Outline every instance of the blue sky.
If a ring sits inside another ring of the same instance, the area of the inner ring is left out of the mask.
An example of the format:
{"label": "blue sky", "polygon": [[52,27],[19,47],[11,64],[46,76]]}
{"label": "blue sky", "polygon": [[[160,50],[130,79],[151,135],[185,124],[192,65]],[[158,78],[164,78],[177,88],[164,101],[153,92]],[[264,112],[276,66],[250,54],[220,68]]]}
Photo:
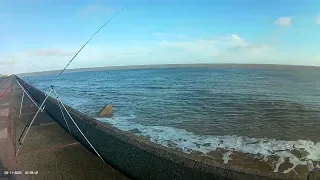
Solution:
{"label": "blue sky", "polygon": [[211,0],[183,1],[161,0],[163,1],[138,0],[79,1],[71,0],[1,0],[0,5],[0,72],[5,73],[17,73],[27,71],[37,71],[57,69],[63,68],[73,55],[99,27],[119,10],[126,8],[103,29],[97,35],[79,55],[70,66],[70,68],[105,66],[154,64],[189,63],[261,63],[284,64],[313,65],[320,66],[320,42],[320,1],[315,0],[311,1],[286,0],[282,1],[271,0],[265,1],[234,0],[218,1]]}

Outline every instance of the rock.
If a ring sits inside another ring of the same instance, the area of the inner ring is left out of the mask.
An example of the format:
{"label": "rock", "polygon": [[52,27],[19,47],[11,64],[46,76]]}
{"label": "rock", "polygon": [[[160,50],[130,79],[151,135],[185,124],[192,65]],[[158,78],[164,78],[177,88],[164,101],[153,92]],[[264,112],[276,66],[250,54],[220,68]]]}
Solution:
{"label": "rock", "polygon": [[140,129],[135,128],[128,131],[135,134],[143,133],[139,130]]}
{"label": "rock", "polygon": [[315,170],[311,170],[308,175],[307,178],[307,180],[319,180],[320,178],[320,170],[318,169],[313,169]]}
{"label": "rock", "polygon": [[106,105],[102,108],[98,114],[98,117],[112,117],[113,115],[113,110],[112,106],[107,104],[108,105]]}
{"label": "rock", "polygon": [[309,155],[309,152],[304,149],[300,148],[301,149],[293,149],[289,152],[291,153],[296,156],[296,157],[300,159],[303,158],[304,158]]}

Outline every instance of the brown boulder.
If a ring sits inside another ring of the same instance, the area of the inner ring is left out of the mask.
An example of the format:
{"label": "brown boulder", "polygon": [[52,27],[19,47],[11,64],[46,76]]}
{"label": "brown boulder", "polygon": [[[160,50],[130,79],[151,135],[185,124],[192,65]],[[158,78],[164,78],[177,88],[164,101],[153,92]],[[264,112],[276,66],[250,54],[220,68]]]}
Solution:
{"label": "brown boulder", "polygon": [[308,173],[307,180],[319,180],[320,178],[320,169],[314,169],[312,170]]}
{"label": "brown boulder", "polygon": [[113,110],[112,106],[107,104],[108,105],[106,105],[102,108],[98,114],[98,117],[112,117],[113,115]]}

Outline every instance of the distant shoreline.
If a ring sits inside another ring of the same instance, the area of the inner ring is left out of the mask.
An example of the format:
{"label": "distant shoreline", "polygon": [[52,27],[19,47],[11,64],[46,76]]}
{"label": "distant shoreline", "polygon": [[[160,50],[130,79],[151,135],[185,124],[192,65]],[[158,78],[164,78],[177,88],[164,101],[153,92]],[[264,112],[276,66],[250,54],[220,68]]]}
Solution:
{"label": "distant shoreline", "polygon": [[[125,70],[146,69],[152,69],[173,68],[245,68],[266,69],[270,68],[275,69],[296,69],[307,68],[316,69],[320,68],[319,66],[294,65],[274,64],[162,64],[160,65],[140,65],[118,66],[97,67],[89,68],[82,68],[68,69],[64,72],[68,73],[81,72],[95,71],[114,70]],[[60,73],[61,70],[52,70],[48,71],[44,71],[25,73],[24,77],[25,76],[34,76],[45,75],[56,74]],[[21,75],[22,73],[18,74],[16,75]]]}

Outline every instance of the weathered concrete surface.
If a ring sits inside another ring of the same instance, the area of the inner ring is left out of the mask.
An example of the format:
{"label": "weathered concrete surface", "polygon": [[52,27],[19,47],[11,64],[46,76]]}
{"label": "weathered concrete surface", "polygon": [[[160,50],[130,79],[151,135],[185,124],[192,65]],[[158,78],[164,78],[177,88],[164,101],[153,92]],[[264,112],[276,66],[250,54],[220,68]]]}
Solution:
{"label": "weathered concrete surface", "polygon": [[[115,128],[107,124],[104,124],[84,114],[69,107],[66,107],[75,121],[105,161],[109,164],[128,176],[134,179],[222,179],[306,179],[303,177],[280,173],[265,173],[257,170],[247,169],[240,166],[231,166],[196,156],[189,155],[177,150],[164,147],[158,144],[153,143],[143,138],[134,135],[129,132],[125,132]],[[47,113],[57,121],[68,133],[68,129],[55,99],[50,98],[45,104]],[[38,102],[44,100],[44,93],[33,87],[25,84],[28,91]],[[78,132],[75,127],[69,124],[73,136],[88,149],[93,152],[92,148],[88,144]],[[71,122],[68,117],[66,121]],[[24,81],[18,80],[22,83]]]}
{"label": "weathered concrete surface", "polygon": [[[21,176],[17,176],[10,173],[21,168],[20,167],[16,162],[16,159],[15,159],[13,142],[12,123],[10,116],[10,105],[11,89],[10,87],[12,83],[12,79],[10,78],[0,78],[0,179],[24,179],[27,177]],[[9,172],[9,174],[8,174],[4,172]]]}
{"label": "weathered concrete surface", "polygon": [[[25,94],[20,117],[20,111],[22,94],[22,90],[18,84],[11,78],[0,90],[0,96],[2,91],[12,84],[12,89],[5,94],[0,100],[0,179],[4,178],[17,179],[37,179],[41,180],[46,179],[113,179],[128,179],[89,151],[57,124],[45,111],[39,114],[32,126],[23,144],[20,149],[17,157],[15,157],[15,152],[19,146],[19,138],[29,120],[33,117],[37,108]],[[5,175],[3,171],[21,171],[22,175]],[[24,174],[31,171],[39,173],[37,175]],[[11,128],[5,133],[6,128]],[[0,82],[0,88],[2,83]]]}

